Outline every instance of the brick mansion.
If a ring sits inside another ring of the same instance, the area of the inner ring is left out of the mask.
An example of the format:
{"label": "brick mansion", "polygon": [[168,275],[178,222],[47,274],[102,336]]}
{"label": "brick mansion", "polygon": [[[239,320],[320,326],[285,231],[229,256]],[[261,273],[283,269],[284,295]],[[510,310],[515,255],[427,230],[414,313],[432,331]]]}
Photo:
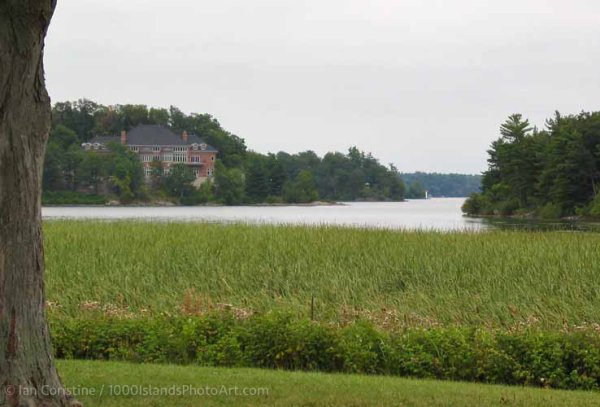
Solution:
{"label": "brick mansion", "polygon": [[205,180],[213,175],[216,158],[218,151],[196,135],[190,134],[185,131],[178,135],[168,128],[160,125],[139,125],[127,132],[123,130],[119,136],[97,136],[82,145],[83,150],[95,150],[99,152],[109,152],[109,143],[119,143],[127,147],[138,155],[147,178],[152,172],[151,162],[160,160],[164,174],[169,174],[171,166],[178,164],[185,164],[193,171],[196,177],[195,185],[199,185]]}

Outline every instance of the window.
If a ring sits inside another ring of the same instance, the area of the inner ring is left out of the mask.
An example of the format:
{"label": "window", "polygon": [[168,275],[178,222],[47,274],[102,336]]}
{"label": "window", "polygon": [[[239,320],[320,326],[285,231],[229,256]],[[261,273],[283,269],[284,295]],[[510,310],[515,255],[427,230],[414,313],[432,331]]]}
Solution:
{"label": "window", "polygon": [[211,168],[210,167],[207,171],[208,176],[212,176],[213,175],[213,171],[215,171]]}
{"label": "window", "polygon": [[213,156],[211,156],[211,161],[214,161],[215,157]]}
{"label": "window", "polygon": [[194,150],[198,150],[198,145],[197,143],[193,143],[192,145],[192,149]]}
{"label": "window", "polygon": [[168,167],[164,168],[163,173],[165,175],[169,175],[170,171],[170,169],[171,168]]}
{"label": "window", "polygon": [[152,168],[148,167],[146,167],[145,169],[144,167],[144,172],[146,176],[151,176],[152,174]]}
{"label": "window", "polygon": [[152,149],[153,152],[159,152],[161,148],[159,147],[161,146],[153,146]]}
{"label": "window", "polygon": [[196,178],[200,177],[199,176],[199,170],[198,168],[194,168],[193,170],[193,174],[194,173]]}
{"label": "window", "polygon": [[154,155],[153,158],[154,161],[159,161],[160,159],[160,155]]}
{"label": "window", "polygon": [[163,154],[162,159],[163,161],[168,162],[172,162],[173,160],[173,154]]}
{"label": "window", "polygon": [[185,154],[179,153],[177,153],[173,155],[173,162],[175,162],[182,163],[187,162],[187,158]]}
{"label": "window", "polygon": [[150,155],[142,155],[142,161],[144,162],[148,162],[152,161],[152,156]]}
{"label": "window", "polygon": [[205,143],[202,143],[200,146],[201,150],[206,150],[207,146]]}
{"label": "window", "polygon": [[193,155],[190,159],[191,162],[194,163],[200,163],[200,157],[194,156]]}
{"label": "window", "polygon": [[139,152],[139,147],[137,146],[129,146],[130,151],[137,152]]}
{"label": "window", "polygon": [[178,152],[185,152],[187,151],[187,147],[174,147],[173,151]]}

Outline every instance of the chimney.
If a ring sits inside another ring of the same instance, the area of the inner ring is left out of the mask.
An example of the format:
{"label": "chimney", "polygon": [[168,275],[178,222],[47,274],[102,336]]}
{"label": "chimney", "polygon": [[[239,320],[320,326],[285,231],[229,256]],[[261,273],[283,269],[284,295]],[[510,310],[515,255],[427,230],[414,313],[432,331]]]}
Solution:
{"label": "chimney", "polygon": [[188,141],[188,135],[187,131],[184,130],[182,134],[182,138],[185,143],[189,142]]}
{"label": "chimney", "polygon": [[122,145],[126,145],[127,143],[127,132],[124,130],[121,131],[120,140]]}

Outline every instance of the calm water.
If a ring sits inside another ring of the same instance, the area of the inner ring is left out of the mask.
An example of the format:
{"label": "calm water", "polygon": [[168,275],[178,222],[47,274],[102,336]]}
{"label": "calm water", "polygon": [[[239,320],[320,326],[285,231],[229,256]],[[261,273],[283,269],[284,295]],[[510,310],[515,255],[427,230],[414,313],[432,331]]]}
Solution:
{"label": "calm water", "polygon": [[501,228],[502,229],[600,231],[600,224],[564,222],[474,219],[463,216],[460,209],[465,198],[437,198],[426,200],[411,200],[404,202],[348,203],[332,206],[249,206],[227,207],[92,207],[47,207],[42,209],[43,219],[99,219],[110,220],[129,219],[165,221],[232,222],[287,224],[331,225],[401,229],[470,230],[476,231]]}
{"label": "calm water", "polygon": [[45,207],[42,212],[45,219],[105,219],[109,220],[128,219],[136,219],[170,221],[238,222],[281,224],[319,224],[366,227],[379,227],[392,228],[454,230],[481,230],[490,227],[481,220],[463,217],[460,208],[465,199],[461,198],[440,198],[427,200],[412,200],[404,202],[350,203],[332,206],[249,206],[227,207]]}

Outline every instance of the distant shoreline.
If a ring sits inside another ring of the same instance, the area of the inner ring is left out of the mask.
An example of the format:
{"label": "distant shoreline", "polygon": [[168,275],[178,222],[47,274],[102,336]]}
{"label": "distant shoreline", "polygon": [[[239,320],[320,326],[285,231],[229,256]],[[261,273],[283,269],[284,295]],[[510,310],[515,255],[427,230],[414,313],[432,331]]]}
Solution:
{"label": "distant shoreline", "polygon": [[347,204],[340,202],[335,202],[317,201],[309,203],[265,203],[255,204],[233,205],[228,205],[212,203],[193,205],[183,205],[165,201],[159,201],[148,203],[132,203],[122,204],[115,201],[111,201],[104,204],[71,204],[67,203],[63,204],[43,204],[42,207],[96,207],[100,208],[111,207],[136,207],[153,208],[176,207],[233,207],[237,206],[254,207],[292,207],[296,206],[305,207],[328,206],[344,206]]}

